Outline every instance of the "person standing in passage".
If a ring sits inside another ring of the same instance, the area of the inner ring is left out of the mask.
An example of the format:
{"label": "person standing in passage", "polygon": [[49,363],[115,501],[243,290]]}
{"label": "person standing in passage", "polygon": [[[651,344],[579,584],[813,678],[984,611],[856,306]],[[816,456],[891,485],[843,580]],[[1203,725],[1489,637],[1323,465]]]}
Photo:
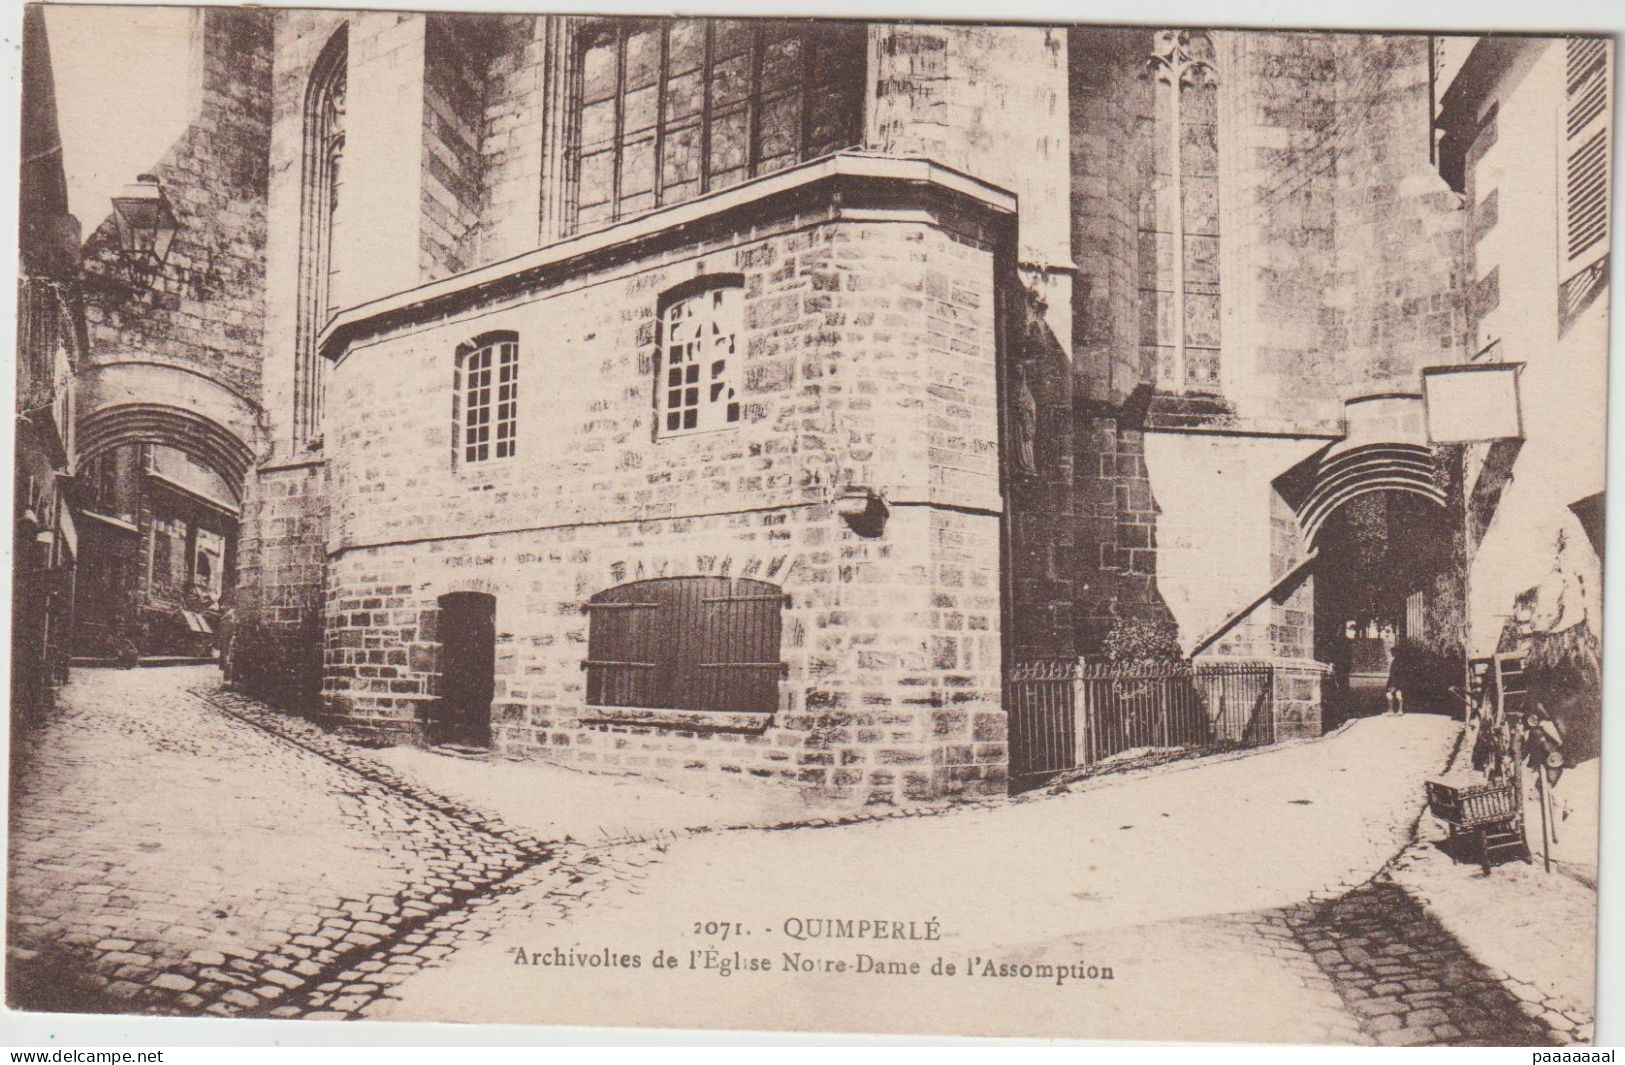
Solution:
{"label": "person standing in passage", "polygon": [[1408,644],[1401,639],[1394,644],[1391,657],[1390,670],[1386,688],[1386,697],[1389,714],[1404,715],[1405,688],[1410,684],[1410,677],[1412,652]]}
{"label": "person standing in passage", "polygon": [[222,615],[217,625],[218,657],[224,685],[230,688],[234,681],[234,666],[236,623],[234,607],[228,606]]}

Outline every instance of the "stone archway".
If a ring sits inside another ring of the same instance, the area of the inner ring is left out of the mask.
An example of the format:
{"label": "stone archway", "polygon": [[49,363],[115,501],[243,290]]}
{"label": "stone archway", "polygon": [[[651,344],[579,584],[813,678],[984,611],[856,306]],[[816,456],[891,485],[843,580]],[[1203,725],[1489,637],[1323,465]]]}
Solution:
{"label": "stone archway", "polygon": [[1312,559],[1314,658],[1332,666],[1332,684],[1324,693],[1323,726],[1329,729],[1347,717],[1383,709],[1391,676],[1405,681],[1408,709],[1455,713],[1461,707],[1449,688],[1462,682],[1464,665],[1462,643],[1465,594],[1458,451],[1428,442],[1422,398],[1416,394],[1390,393],[1359,398],[1347,404],[1347,435],[1306,459],[1276,483],[1294,513],[1306,558]]}
{"label": "stone archway", "polygon": [[1396,442],[1360,445],[1323,459],[1319,464],[1311,487],[1295,510],[1306,541],[1316,545],[1329,519],[1341,508],[1360,497],[1380,493],[1399,493],[1408,494],[1442,507],[1447,504],[1447,496],[1440,482],[1440,471],[1433,448],[1420,444]]}
{"label": "stone archway", "polygon": [[203,658],[215,655],[223,625],[229,629],[243,491],[255,455],[243,437],[208,414],[168,402],[115,402],[80,413],[74,449],[84,515],[76,580],[75,653],[93,658],[144,656]]}
{"label": "stone archway", "polygon": [[184,451],[211,468],[230,484],[240,499],[247,473],[254,460],[253,450],[240,437],[216,421],[192,410],[155,403],[128,403],[102,408],[82,418],[77,428],[76,457],[83,464],[110,450],[129,444],[158,444]]}
{"label": "stone archway", "polygon": [[1446,463],[1428,447],[1380,444],[1353,449],[1323,464],[1313,489],[1296,509],[1304,539],[1314,548],[1313,635],[1316,658],[1334,667],[1323,715],[1325,726],[1386,709],[1386,689],[1396,680],[1405,694],[1407,709],[1454,713],[1460,709],[1449,689],[1463,678],[1461,627],[1465,603],[1459,514],[1451,510]]}

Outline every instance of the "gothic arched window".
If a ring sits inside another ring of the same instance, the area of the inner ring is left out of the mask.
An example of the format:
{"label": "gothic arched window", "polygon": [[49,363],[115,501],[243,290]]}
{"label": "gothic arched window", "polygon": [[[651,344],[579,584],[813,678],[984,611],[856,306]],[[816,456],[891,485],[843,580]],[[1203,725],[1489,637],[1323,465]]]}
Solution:
{"label": "gothic arched window", "polygon": [[1143,300],[1154,309],[1141,345],[1155,348],[1156,384],[1176,390],[1216,391],[1220,387],[1219,164],[1216,57],[1213,39],[1201,31],[1161,31],[1155,34],[1148,66],[1154,80],[1153,160],[1154,182],[1142,201],[1140,228]]}
{"label": "gothic arched window", "polygon": [[341,219],[342,167],[345,139],[345,102],[347,67],[347,29],[341,26],[325,48],[312,70],[305,102],[298,307],[294,393],[294,431],[296,444],[309,444],[320,439],[326,371],[315,347],[320,331],[339,308],[339,258],[334,254]]}

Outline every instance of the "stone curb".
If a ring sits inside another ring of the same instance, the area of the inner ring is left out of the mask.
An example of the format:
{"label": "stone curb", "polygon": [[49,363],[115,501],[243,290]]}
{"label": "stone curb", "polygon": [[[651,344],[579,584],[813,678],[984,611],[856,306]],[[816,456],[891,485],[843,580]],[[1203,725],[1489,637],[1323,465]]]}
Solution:
{"label": "stone curb", "polygon": [[[1232,750],[1189,749],[1150,756],[1152,761],[1128,760],[1125,764],[1089,770],[1076,777],[1034,789],[1022,795],[956,801],[945,804],[859,809],[827,816],[770,821],[749,821],[715,825],[690,825],[646,835],[631,833],[585,842],[567,836],[553,842],[579,845],[592,852],[628,845],[733,832],[829,828],[908,818],[935,817],[989,810],[1085,792],[1126,781],[1221,764],[1323,740],[1342,734],[1363,719],[1350,719],[1325,736],[1300,738]],[[495,818],[480,819],[464,807],[401,776],[392,769],[364,757],[361,748],[317,724],[227,689],[207,687],[188,689],[217,708],[293,742],[379,783],[397,790],[451,816],[467,815],[471,826],[526,848],[542,848],[546,844],[529,834],[510,829]],[[253,708],[229,706],[227,702],[252,704]],[[309,732],[311,736],[293,735],[297,732]]]}
{"label": "stone curb", "polygon": [[365,757],[358,748],[334,734],[294,716],[274,709],[250,697],[218,688],[199,687],[187,689],[189,693],[224,713],[354,772],[362,777],[509,845],[526,855],[546,858],[548,841],[538,840],[534,835],[514,829],[500,820],[452,800],[414,781],[401,776],[391,768]]}

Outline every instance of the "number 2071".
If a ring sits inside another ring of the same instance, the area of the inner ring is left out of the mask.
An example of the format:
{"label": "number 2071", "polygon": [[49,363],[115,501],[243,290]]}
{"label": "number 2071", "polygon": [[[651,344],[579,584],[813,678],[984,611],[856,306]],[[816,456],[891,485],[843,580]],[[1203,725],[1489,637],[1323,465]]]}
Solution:
{"label": "number 2071", "polygon": [[725,942],[728,938],[746,935],[742,922],[733,921],[716,921],[694,921],[693,926],[693,934],[717,938]]}

